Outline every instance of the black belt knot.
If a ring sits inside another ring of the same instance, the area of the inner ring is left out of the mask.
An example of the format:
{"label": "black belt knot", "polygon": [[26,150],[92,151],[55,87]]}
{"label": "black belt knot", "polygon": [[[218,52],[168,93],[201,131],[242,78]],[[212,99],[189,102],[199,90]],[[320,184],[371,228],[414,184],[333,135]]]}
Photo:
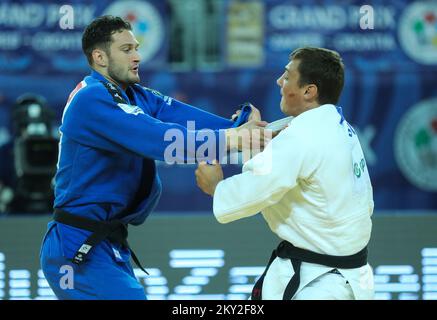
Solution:
{"label": "black belt knot", "polygon": [[357,253],[349,256],[334,256],[316,253],[311,251],[299,248],[284,240],[278,246],[272,253],[272,254],[264,272],[256,282],[252,291],[251,300],[262,300],[262,287],[265,276],[271,264],[277,256],[278,257],[286,259],[290,259],[294,272],[294,274],[290,280],[283,294],[283,300],[290,300],[294,295],[298,289],[300,284],[300,269],[302,261],[305,262],[318,264],[328,266],[334,268],[352,269],[361,267],[367,264],[367,246]]}
{"label": "black belt knot", "polygon": [[55,209],[54,214],[54,220],[57,222],[81,229],[82,229],[92,232],[90,236],[88,237],[75,254],[72,261],[76,264],[80,264],[84,262],[86,257],[94,247],[102,241],[106,239],[113,243],[122,245],[122,247],[130,250],[132,258],[137,266],[144,272],[148,274],[146,270],[141,265],[139,260],[129,245],[127,240],[128,234],[128,226],[119,220],[101,221],[94,220],[71,214],[61,209]]}

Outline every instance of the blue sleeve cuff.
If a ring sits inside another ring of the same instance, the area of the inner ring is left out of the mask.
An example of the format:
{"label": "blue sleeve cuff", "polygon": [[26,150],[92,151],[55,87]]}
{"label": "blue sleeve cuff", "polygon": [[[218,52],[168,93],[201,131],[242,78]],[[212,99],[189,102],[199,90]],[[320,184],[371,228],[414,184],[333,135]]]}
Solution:
{"label": "blue sleeve cuff", "polygon": [[252,109],[249,102],[242,103],[244,104],[239,105],[239,107],[241,110],[241,112],[236,120],[232,126],[233,128],[238,127],[247,122],[248,119],[252,110]]}

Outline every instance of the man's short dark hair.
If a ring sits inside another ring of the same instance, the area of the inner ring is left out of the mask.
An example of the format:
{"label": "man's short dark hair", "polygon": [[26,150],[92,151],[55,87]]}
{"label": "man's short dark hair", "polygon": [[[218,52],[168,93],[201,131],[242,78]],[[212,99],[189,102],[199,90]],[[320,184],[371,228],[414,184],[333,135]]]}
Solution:
{"label": "man's short dark hair", "polygon": [[92,65],[93,61],[92,56],[93,49],[100,48],[109,54],[109,48],[112,41],[112,35],[116,32],[120,32],[124,30],[132,30],[130,23],[126,21],[119,17],[109,15],[105,15],[97,18],[90,23],[86,28],[83,34],[82,39],[82,47],[83,51],[87,58],[89,64]]}
{"label": "man's short dark hair", "polygon": [[336,104],[340,97],[344,84],[344,65],[340,56],[336,51],[322,48],[305,47],[294,50],[290,55],[290,60],[299,60],[300,62],[298,69],[300,76],[299,86],[310,84],[315,84],[318,89],[318,103],[322,105],[325,104]]}

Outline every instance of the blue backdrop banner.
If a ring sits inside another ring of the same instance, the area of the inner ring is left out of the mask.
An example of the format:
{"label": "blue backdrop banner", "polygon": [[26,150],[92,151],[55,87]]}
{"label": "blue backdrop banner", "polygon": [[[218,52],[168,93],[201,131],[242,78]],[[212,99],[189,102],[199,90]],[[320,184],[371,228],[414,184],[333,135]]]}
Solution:
{"label": "blue backdrop banner", "polygon": [[[280,95],[276,80],[281,74],[291,52],[294,48],[307,44],[335,49],[343,56],[346,67],[346,83],[339,104],[343,109],[346,118],[358,132],[366,157],[373,184],[376,210],[437,209],[437,44],[437,1],[415,2],[399,0],[388,4],[370,0],[365,8],[360,1],[278,1],[223,1],[227,13],[234,16],[226,21],[218,32],[235,35],[228,42],[228,51],[223,50],[223,69],[219,72],[171,72],[167,61],[169,12],[167,1],[103,1],[97,2],[73,0],[68,3],[74,11],[73,28],[69,29],[73,20],[68,15],[69,6],[63,7],[53,1],[3,1],[0,5],[0,180],[7,185],[13,178],[13,161],[10,145],[13,140],[11,113],[16,98],[27,91],[44,95],[59,120],[68,95],[89,71],[80,43],[83,28],[95,17],[107,13],[121,15],[132,22],[136,36],[142,44],[141,83],[146,86],[191,104],[229,118],[238,104],[248,100],[260,109],[265,120],[272,121],[284,116],[279,109]],[[166,211],[204,211],[212,209],[212,200],[196,188],[194,174],[194,166],[170,166],[160,163],[159,168],[164,184],[164,192],[158,209]],[[241,25],[235,18],[242,9],[241,3],[250,3],[249,9],[253,17],[261,17],[262,28],[256,28],[251,41],[253,54],[244,66],[244,60],[238,54],[241,43],[238,36]],[[226,174],[239,173],[241,167],[228,165],[225,169]]]}
{"label": "blue backdrop banner", "polygon": [[140,44],[140,51],[143,61],[142,68],[159,68],[163,66],[167,56],[166,29],[166,3],[162,1],[140,1],[136,0],[120,1],[91,1],[77,0],[69,1],[68,5],[52,1],[13,1],[5,0],[0,5],[0,69],[2,73],[9,74],[29,73],[42,75],[72,73],[84,74],[88,68],[86,59],[82,53],[81,40],[84,28],[97,16],[108,14],[121,16],[131,23],[133,31]]}

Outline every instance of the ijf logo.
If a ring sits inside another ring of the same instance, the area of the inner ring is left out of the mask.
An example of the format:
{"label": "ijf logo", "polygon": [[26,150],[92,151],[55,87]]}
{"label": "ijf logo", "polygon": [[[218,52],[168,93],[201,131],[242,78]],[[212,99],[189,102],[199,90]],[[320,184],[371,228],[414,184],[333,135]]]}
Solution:
{"label": "ijf logo", "polygon": [[406,54],[416,62],[429,65],[437,64],[437,1],[430,1],[428,2],[416,2],[408,6],[405,10],[399,22],[399,40]]}
{"label": "ijf logo", "polygon": [[120,1],[113,4],[105,10],[104,14],[119,16],[131,23],[133,33],[140,44],[139,51],[143,62],[146,62],[153,58],[154,56],[162,46],[164,37],[164,26],[160,14],[156,8],[148,2],[144,1],[128,0],[130,1]]}
{"label": "ijf logo", "polygon": [[399,123],[395,136],[395,154],[396,160],[404,176],[414,185],[426,191],[437,191],[437,98],[423,101],[413,106],[405,115]]}

